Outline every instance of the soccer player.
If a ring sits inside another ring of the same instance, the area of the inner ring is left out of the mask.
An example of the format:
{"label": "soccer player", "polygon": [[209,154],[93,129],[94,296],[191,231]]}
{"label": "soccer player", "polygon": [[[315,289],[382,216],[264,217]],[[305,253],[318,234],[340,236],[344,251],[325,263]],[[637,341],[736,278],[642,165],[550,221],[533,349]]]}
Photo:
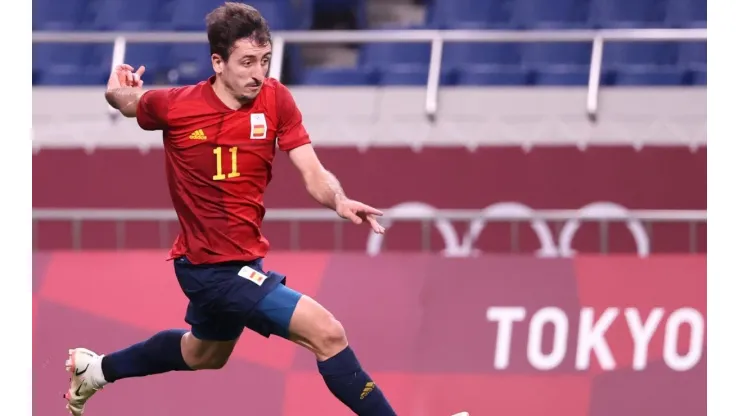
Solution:
{"label": "soccer player", "polygon": [[[129,65],[119,65],[111,74],[105,99],[126,117],[135,118],[143,130],[162,130],[169,190],[182,229],[169,254],[181,289],[190,300],[184,317],[191,330],[170,329],[158,333],[147,340],[104,356],[83,348],[70,349],[66,367],[71,374],[70,387],[65,396],[68,410],[75,416],[82,415],[86,403],[101,387],[119,380],[168,372],[223,368],[245,327],[266,337],[276,334],[309,349],[317,358],[318,369],[331,393],[357,415],[396,415],[380,389],[361,366],[348,343],[342,324],[316,301],[287,287],[283,274],[263,270],[263,260],[270,247],[260,228],[264,214],[263,195],[271,177],[271,166],[277,148],[286,152],[301,174],[309,194],[319,202],[355,224],[368,224],[376,234],[385,232],[375,217],[383,213],[372,207],[348,198],[335,177],[323,167],[314,151],[291,93],[279,82],[266,76],[271,59],[271,38],[267,23],[255,8],[241,3],[224,3],[205,17],[214,75],[197,85],[146,91],[142,89],[143,66],[136,71]],[[136,408],[137,415],[147,411]]]}

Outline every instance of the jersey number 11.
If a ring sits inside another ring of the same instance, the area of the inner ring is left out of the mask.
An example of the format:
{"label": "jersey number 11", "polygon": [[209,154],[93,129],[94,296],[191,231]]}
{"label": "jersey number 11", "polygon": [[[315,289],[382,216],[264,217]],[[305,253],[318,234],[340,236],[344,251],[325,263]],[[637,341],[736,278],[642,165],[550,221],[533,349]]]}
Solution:
{"label": "jersey number 11", "polygon": [[223,166],[222,147],[219,146],[212,151],[216,156],[216,175],[213,176],[213,180],[223,180],[227,178],[232,178],[240,176],[237,166],[237,157],[238,147],[232,147],[228,150],[231,154],[231,172],[226,175],[223,172]]}

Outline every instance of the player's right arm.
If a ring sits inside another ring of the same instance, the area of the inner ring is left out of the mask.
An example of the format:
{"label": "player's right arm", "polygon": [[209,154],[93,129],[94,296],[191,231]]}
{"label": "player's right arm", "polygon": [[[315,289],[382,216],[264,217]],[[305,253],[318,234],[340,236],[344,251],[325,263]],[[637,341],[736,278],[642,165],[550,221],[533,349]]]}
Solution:
{"label": "player's right arm", "polygon": [[109,78],[105,96],[107,102],[124,116],[132,118],[136,116],[136,111],[140,98],[144,94],[142,76],[145,70],[142,65],[135,73],[132,66],[125,64],[115,67]]}
{"label": "player's right arm", "polygon": [[145,70],[142,65],[135,73],[130,65],[123,64],[116,67],[110,76],[105,96],[108,103],[126,117],[137,118],[138,124],[145,130],[160,130],[165,128],[167,124],[167,117],[169,90],[153,90],[147,91],[143,89],[143,82],[141,78]]}

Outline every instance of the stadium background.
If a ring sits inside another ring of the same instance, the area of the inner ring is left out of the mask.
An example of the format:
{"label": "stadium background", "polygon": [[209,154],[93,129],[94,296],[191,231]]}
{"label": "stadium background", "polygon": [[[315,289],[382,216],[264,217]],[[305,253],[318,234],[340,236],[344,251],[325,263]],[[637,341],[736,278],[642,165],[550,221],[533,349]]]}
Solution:
{"label": "stadium background", "polygon": [[[366,230],[335,221],[331,212],[316,210],[285,156],[279,154],[267,199],[269,218],[265,228],[274,250],[265,264],[288,275],[291,285],[321,300],[344,322],[351,340],[402,415],[448,415],[465,409],[476,415],[706,415],[706,41],[605,41],[597,91],[588,87],[594,42],[503,42],[443,42],[439,95],[428,94],[431,43],[286,44],[280,77],[292,89],[321,157],[353,197],[384,207],[395,221],[384,241],[371,241]],[[174,40],[203,29],[203,16],[220,1],[33,0],[34,44],[33,48],[34,360],[34,413],[41,415],[61,414],[67,376],[60,368],[67,348],[82,345],[105,352],[139,340],[162,328],[181,326],[185,302],[163,257],[177,230],[166,190],[160,137],[137,130],[134,122],[111,119],[101,93],[115,55],[111,31],[178,33]],[[378,37],[409,28],[401,36],[433,30],[547,31],[644,28],[693,30],[706,27],[706,1],[698,0],[302,0],[251,1],[267,17],[277,37],[291,32],[329,30],[341,41],[346,30],[371,30]],[[142,397],[148,412],[158,415],[224,414],[343,415],[316,374],[311,357],[281,339],[268,341],[246,334],[224,371],[166,375],[115,384],[91,401],[90,414],[129,415],[132,397]],[[145,81],[151,86],[191,83],[210,74],[205,43],[133,43],[128,35],[124,61],[148,66]],[[108,33],[106,43],[60,42],[62,33]],[[521,316],[508,333],[496,307]],[[590,324],[600,321],[608,327],[601,338]],[[493,221],[481,228],[480,214]]]}

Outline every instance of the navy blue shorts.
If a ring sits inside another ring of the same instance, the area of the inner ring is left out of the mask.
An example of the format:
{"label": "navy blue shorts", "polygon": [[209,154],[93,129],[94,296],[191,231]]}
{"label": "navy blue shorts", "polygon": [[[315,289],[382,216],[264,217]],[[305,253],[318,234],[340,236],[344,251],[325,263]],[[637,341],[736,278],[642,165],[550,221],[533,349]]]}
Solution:
{"label": "navy blue shorts", "polygon": [[186,312],[185,321],[191,325],[191,333],[200,340],[225,341],[234,340],[239,337],[245,327],[267,337],[274,334],[287,339],[289,323],[301,294],[285,286],[286,276],[273,272],[265,272],[262,268],[262,259],[246,262],[233,262],[214,264],[194,265],[185,256],[174,260],[175,273],[183,291],[190,301]]}

